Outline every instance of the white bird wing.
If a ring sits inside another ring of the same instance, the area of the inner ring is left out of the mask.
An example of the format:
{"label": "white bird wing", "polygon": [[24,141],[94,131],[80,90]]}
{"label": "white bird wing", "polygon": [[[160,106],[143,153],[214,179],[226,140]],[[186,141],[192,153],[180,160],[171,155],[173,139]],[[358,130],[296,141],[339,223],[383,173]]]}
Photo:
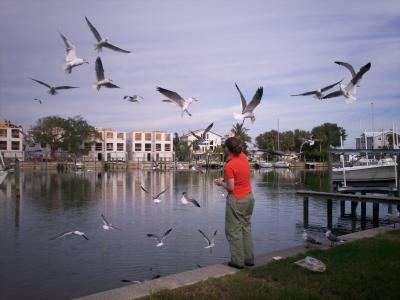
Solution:
{"label": "white bird wing", "polygon": [[263,87],[259,87],[261,88],[258,88],[251,102],[248,104],[243,112],[244,113],[249,112],[253,112],[253,111],[259,104],[262,98],[263,92]]}
{"label": "white bird wing", "polygon": [[206,240],[209,245],[211,244],[211,242],[208,237],[204,234],[204,232],[199,229],[198,230],[201,234],[205,240]]}
{"label": "white bird wing", "polygon": [[57,89],[55,90],[70,89],[78,88],[80,87],[70,86],[57,86],[53,88]]}
{"label": "white bird wing", "polygon": [[213,121],[204,131],[202,135],[203,139],[205,139],[206,135],[211,129],[213,126]]}
{"label": "white bird wing", "polygon": [[149,193],[149,192],[145,187],[144,188],[142,184],[141,186],[140,186],[143,191],[147,193]]}
{"label": "white bird wing", "polygon": [[236,88],[238,91],[240,95],[242,107],[242,112],[243,114],[247,106],[247,104],[246,100],[241,91],[236,83],[235,84]]}
{"label": "white bird wing", "polygon": [[177,93],[173,91],[168,90],[160,87],[157,87],[157,91],[158,91],[165,96],[177,104],[178,106],[183,107],[185,100]]}
{"label": "white bird wing", "polygon": [[161,242],[168,236],[173,229],[174,228],[171,228],[167,230],[164,234],[161,239]]}
{"label": "white bird wing", "polygon": [[50,239],[52,240],[56,239],[69,235],[73,234],[73,231],[67,231],[60,233],[54,237]]}
{"label": "white bird wing", "polygon": [[360,81],[362,77],[366,72],[370,70],[371,66],[371,64],[370,62],[360,68],[359,72],[355,75],[351,81],[351,82],[355,87],[359,81]]}
{"label": "white bird wing", "polygon": [[118,47],[107,42],[108,43],[103,44],[103,47],[109,48],[109,49],[120,52],[125,53],[131,53],[131,51],[125,50]]}
{"label": "white bird wing", "polygon": [[76,50],[74,45],[73,45],[71,41],[69,41],[60,31],[59,33],[64,42],[66,49],[66,56],[65,60],[68,62],[73,60],[77,58],[76,54]]}
{"label": "white bird wing", "polygon": [[155,196],[154,198],[157,199],[168,190],[169,187],[167,187],[167,188],[156,195]]}
{"label": "white bird wing", "polygon": [[190,131],[191,133],[196,139],[201,140],[202,138],[202,137],[196,134],[192,131]]}
{"label": "white bird wing", "polygon": [[353,79],[356,75],[356,73],[354,69],[351,64],[344,62],[339,61],[335,61],[335,63],[344,67],[348,69],[348,70],[351,74],[351,75]]}
{"label": "white bird wing", "polygon": [[190,198],[187,200],[195,205],[195,206],[200,207],[201,207],[197,200],[194,199],[194,198]]}
{"label": "white bird wing", "polygon": [[161,240],[158,235],[152,234],[147,234],[147,237],[155,239],[158,243],[161,243]]}
{"label": "white bird wing", "polygon": [[48,84],[42,81],[31,78],[30,79],[36,82],[49,88],[50,88],[52,87]]}
{"label": "white bird wing", "polygon": [[218,230],[215,230],[215,231],[212,238],[212,243],[214,243],[215,238],[217,234]]}
{"label": "white bird wing", "polygon": [[304,92],[305,93],[290,95],[293,96],[302,96],[315,95],[313,94],[317,95],[318,93],[315,89],[314,91]]}
{"label": "white bird wing", "polygon": [[333,84],[326,86],[322,88],[321,87],[321,92],[324,92],[334,87],[343,81],[344,80],[341,80]]}
{"label": "white bird wing", "polygon": [[322,98],[322,99],[326,99],[336,97],[344,95],[342,94],[344,93],[340,90],[336,91],[335,91],[326,95],[323,97]]}
{"label": "white bird wing", "polygon": [[104,84],[105,87],[110,88],[120,88],[120,87],[114,84],[109,82],[109,83]]}
{"label": "white bird wing", "polygon": [[95,37],[98,42],[100,42],[102,38],[101,37],[101,36],[97,30],[91,23],[85,15],[85,17],[86,21],[91,31]]}
{"label": "white bird wing", "polygon": [[104,70],[101,59],[100,57],[97,57],[96,61],[95,66],[97,81],[100,81],[105,79],[104,74]]}
{"label": "white bird wing", "polygon": [[101,214],[101,218],[102,218],[105,225],[110,226],[111,225],[107,220],[103,214]]}

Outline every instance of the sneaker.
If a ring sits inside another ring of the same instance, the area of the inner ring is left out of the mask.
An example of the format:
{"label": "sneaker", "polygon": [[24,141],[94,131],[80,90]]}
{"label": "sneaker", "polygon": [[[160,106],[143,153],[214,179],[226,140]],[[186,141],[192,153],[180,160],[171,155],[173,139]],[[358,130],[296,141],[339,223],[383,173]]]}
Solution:
{"label": "sneaker", "polygon": [[237,265],[231,262],[228,262],[228,266],[239,269],[243,269],[245,267]]}

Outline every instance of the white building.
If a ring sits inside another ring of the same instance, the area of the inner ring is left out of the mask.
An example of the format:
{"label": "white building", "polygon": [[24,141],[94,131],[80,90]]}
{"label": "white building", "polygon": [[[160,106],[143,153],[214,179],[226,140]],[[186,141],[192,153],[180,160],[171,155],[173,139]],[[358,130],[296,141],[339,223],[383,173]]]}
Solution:
{"label": "white building", "polygon": [[84,146],[88,153],[87,157],[88,157],[94,160],[103,161],[126,161],[126,132],[119,132],[111,128],[95,128],[101,134],[101,139],[97,140],[93,143],[94,142],[85,142]]}
{"label": "white building", "polygon": [[[383,130],[379,132],[366,132],[361,134],[359,138],[356,138],[356,149],[377,149],[388,148],[390,144],[389,143],[389,137],[392,137],[392,133],[393,134],[391,130],[383,131]],[[395,144],[395,148],[399,146]]]}
{"label": "white building", "polygon": [[23,138],[22,127],[11,123],[10,121],[0,122],[0,150],[2,154],[5,159],[17,159],[23,162],[24,158],[23,143]]}
{"label": "white building", "polygon": [[[216,147],[221,145],[222,137],[222,136],[212,131],[209,131],[206,135],[206,140],[203,144],[199,144],[199,150],[193,152],[196,154],[202,154],[209,150],[213,151]],[[181,137],[181,141],[188,142],[189,144],[197,140],[190,132]],[[202,135],[205,129],[198,129],[200,130],[192,131],[197,135]]]}
{"label": "white building", "polygon": [[127,133],[127,145],[128,159],[138,161],[158,161],[162,160],[173,161],[174,157],[173,144],[173,134],[169,132],[153,131],[142,131],[138,130]]}

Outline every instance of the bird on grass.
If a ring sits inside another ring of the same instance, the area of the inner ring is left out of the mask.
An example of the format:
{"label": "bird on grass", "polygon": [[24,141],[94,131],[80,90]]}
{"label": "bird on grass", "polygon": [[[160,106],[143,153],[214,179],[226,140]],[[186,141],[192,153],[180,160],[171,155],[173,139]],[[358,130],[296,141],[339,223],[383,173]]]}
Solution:
{"label": "bird on grass", "polygon": [[97,57],[95,65],[95,68],[97,81],[94,86],[97,90],[98,91],[99,91],[101,87],[114,88],[120,88],[119,86],[115,85],[111,79],[107,78],[105,78],[103,65],[100,57]]}
{"label": "bird on grass", "polygon": [[157,87],[157,91],[159,92],[168,98],[161,101],[169,103],[174,103],[179,107],[181,108],[181,117],[183,117],[184,113],[186,113],[190,116],[192,116],[190,112],[188,110],[189,106],[195,101],[199,101],[196,98],[192,97],[182,98],[178,93],[159,87]]}
{"label": "bird on grass", "polygon": [[76,50],[75,46],[60,32],[59,33],[59,34],[64,42],[66,49],[66,53],[64,67],[64,71],[67,73],[71,73],[73,68],[81,65],[86,63],[89,64],[89,63],[86,59],[77,57]]}
{"label": "bird on grass", "polygon": [[324,94],[322,94],[328,90],[329,90],[337,85],[343,81],[341,80],[335,83],[324,87],[317,90],[312,90],[314,91],[305,92],[300,94],[290,95],[293,96],[309,96],[313,95],[313,97],[319,100],[323,99]]}
{"label": "bird on grass", "polygon": [[200,205],[197,200],[196,200],[193,198],[188,197],[186,192],[184,192],[183,191],[181,200],[182,204],[187,205],[185,204],[191,203],[196,206],[199,207],[200,207]]}
{"label": "bird on grass", "polygon": [[334,243],[342,243],[346,241],[342,239],[340,239],[336,236],[333,234],[332,234],[331,230],[327,230],[325,234],[326,238],[331,242],[331,247],[334,246]]}
{"label": "bird on grass", "polygon": [[103,47],[119,52],[126,53],[130,53],[130,51],[125,50],[118,47],[110,43],[109,43],[107,38],[102,38],[98,31],[97,30],[85,15],[85,19],[90,29],[97,41],[97,42],[95,45],[95,50],[98,50],[96,51],[101,52]]}
{"label": "bird on grass", "polygon": [[155,239],[157,242],[156,247],[160,247],[164,245],[164,241],[165,239],[170,233],[173,229],[174,228],[171,228],[167,230],[161,237],[155,234],[147,234],[147,237]]}
{"label": "bird on grass", "polygon": [[33,78],[29,78],[32,80],[48,88],[49,88],[48,92],[50,95],[54,95],[58,94],[57,90],[72,89],[77,88],[79,87],[71,86],[52,86],[42,81]]}
{"label": "bird on grass", "polygon": [[303,239],[306,243],[306,248],[309,248],[310,244],[318,245],[322,244],[320,242],[316,240],[308,234],[306,230],[304,230],[302,235]]}
{"label": "bird on grass", "polygon": [[254,123],[256,119],[253,111],[260,103],[262,98],[263,92],[263,87],[259,87],[257,90],[250,103],[247,104],[246,100],[239,88],[237,84],[235,83],[236,88],[238,91],[241,99],[242,111],[240,114],[236,113],[234,114],[234,118],[240,121],[241,119],[243,124],[246,118],[250,118],[251,122]]}
{"label": "bird on grass", "polygon": [[170,187],[168,187],[159,193],[155,195],[152,195],[146,188],[141,185],[141,189],[145,192],[151,195],[153,199],[153,202],[158,204],[159,203],[163,202],[161,201],[163,200],[159,199],[161,195],[165,193],[168,189]]}

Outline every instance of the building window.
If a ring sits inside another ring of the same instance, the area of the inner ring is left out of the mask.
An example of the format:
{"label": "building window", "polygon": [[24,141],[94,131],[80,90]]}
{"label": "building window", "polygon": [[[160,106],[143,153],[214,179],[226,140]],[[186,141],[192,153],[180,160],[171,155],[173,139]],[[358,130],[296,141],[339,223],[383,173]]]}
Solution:
{"label": "building window", "polygon": [[142,151],[142,144],[140,143],[135,143],[135,151]]}
{"label": "building window", "polygon": [[161,144],[158,144],[157,142],[156,147],[156,151],[161,151]]}
{"label": "building window", "polygon": [[91,151],[91,149],[92,143],[85,143],[84,146],[85,151],[87,152]]}
{"label": "building window", "polygon": [[0,141],[0,150],[7,150],[7,141]]}
{"label": "building window", "polygon": [[124,151],[124,144],[122,143],[117,143],[117,151]]}
{"label": "building window", "polygon": [[113,151],[113,143],[107,143],[106,146],[106,150],[109,151]]}
{"label": "building window", "polygon": [[165,136],[165,141],[171,141],[171,134],[170,133],[166,133]]}
{"label": "building window", "polygon": [[142,133],[140,132],[135,132],[135,140],[142,140]]}
{"label": "building window", "polygon": [[150,143],[146,143],[145,146],[145,151],[151,151],[151,144]]}
{"label": "building window", "polygon": [[103,149],[103,144],[101,143],[96,143],[95,148],[96,151],[102,151]]}
{"label": "building window", "polygon": [[113,132],[107,132],[106,134],[106,138],[109,139],[113,139]]}
{"label": "building window", "polygon": [[18,129],[12,129],[12,138],[19,138],[20,136],[20,130]]}
{"label": "building window", "polygon": [[20,150],[20,142],[18,141],[12,141],[12,150]]}
{"label": "building window", "polygon": [[151,133],[145,133],[145,140],[147,141],[151,141]]}
{"label": "building window", "polygon": [[123,139],[124,138],[124,134],[122,133],[117,133],[117,139]]}
{"label": "building window", "polygon": [[161,141],[162,136],[161,133],[156,133],[156,141]]}
{"label": "building window", "polygon": [[0,129],[0,137],[7,137],[7,130],[5,129]]}
{"label": "building window", "polygon": [[171,144],[165,144],[165,151],[171,151]]}

